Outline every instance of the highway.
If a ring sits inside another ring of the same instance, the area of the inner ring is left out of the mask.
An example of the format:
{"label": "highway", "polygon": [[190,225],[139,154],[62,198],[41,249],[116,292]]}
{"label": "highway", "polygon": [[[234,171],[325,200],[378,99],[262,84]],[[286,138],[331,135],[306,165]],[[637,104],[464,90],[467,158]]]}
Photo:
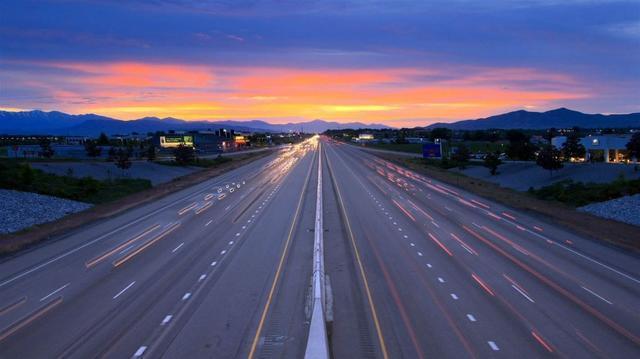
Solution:
{"label": "highway", "polygon": [[88,357],[243,358],[303,358],[308,334],[318,163],[322,165],[322,206],[326,280],[332,294],[333,321],[327,326],[333,358],[376,358],[593,357],[627,358],[640,357],[640,257],[575,235],[532,216],[512,210],[402,168],[356,148],[317,136],[310,140],[118,216],[84,227],[0,262],[0,358]]}

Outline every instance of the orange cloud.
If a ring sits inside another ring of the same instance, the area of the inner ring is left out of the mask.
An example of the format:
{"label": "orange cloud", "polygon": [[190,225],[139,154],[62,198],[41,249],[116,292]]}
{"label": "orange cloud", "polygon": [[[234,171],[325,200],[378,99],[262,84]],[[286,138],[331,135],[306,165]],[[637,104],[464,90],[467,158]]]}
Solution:
{"label": "orange cloud", "polygon": [[[511,68],[501,69],[422,69],[411,68],[363,70],[310,70],[270,68],[211,67],[198,65],[126,63],[53,63],[44,65],[66,71],[53,77],[25,79],[24,83],[50,93],[56,108],[74,113],[93,112],[124,119],[131,119],[146,116],[170,116],[187,119],[261,118],[275,122],[290,118],[320,118],[339,121],[387,122],[396,125],[426,125],[427,119],[452,120],[481,117],[502,111],[529,106],[545,106],[557,101],[590,97],[589,93],[581,87],[579,82],[564,74],[542,72],[532,69]],[[540,86],[528,86],[533,82]]]}

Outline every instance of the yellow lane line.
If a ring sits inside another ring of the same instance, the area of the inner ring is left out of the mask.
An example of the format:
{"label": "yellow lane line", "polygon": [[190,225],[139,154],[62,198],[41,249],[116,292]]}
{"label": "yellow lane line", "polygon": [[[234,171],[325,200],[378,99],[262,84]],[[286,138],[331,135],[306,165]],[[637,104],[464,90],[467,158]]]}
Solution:
{"label": "yellow lane line", "polygon": [[385,359],[389,358],[378,317],[373,300],[367,278],[354,237],[348,217],[345,208],[341,193],[334,176],[334,172],[329,160],[328,155],[326,162],[330,170],[333,183],[340,203],[341,211],[345,219],[347,229],[354,252],[361,276],[363,280],[366,294],[367,296],[377,334],[383,356]]}
{"label": "yellow lane line", "polygon": [[[251,359],[254,357],[262,329],[277,285],[278,284],[281,272],[288,250],[301,208],[304,196],[313,166],[316,161],[312,161],[312,164],[309,168],[302,191],[300,195],[294,216],[282,254],[272,283],[268,297],[260,319],[258,327],[253,340],[248,358]],[[320,150],[318,147],[318,154]]]}

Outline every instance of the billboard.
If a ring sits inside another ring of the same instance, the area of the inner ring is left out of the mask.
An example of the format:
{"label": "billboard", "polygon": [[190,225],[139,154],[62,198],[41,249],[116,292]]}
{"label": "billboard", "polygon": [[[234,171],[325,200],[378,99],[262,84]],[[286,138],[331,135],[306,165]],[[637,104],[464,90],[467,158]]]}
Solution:
{"label": "billboard", "polygon": [[436,144],[433,144],[429,143],[427,144],[423,144],[422,151],[423,149],[423,158],[441,158],[442,156],[442,152],[441,145],[440,143]]}
{"label": "billboard", "polygon": [[164,148],[174,148],[181,144],[192,147],[194,147],[193,136],[180,135],[169,135],[165,136],[160,136],[160,146]]}

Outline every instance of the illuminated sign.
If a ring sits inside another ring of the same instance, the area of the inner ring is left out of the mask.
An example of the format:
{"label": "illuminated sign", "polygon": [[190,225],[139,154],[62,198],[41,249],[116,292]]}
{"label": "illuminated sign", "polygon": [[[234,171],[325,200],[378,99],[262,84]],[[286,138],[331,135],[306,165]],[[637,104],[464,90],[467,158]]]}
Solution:
{"label": "illuminated sign", "polygon": [[193,140],[193,136],[175,135],[169,135],[165,136],[160,136],[160,146],[164,148],[173,148],[177,147],[181,144],[192,147],[194,146]]}
{"label": "illuminated sign", "polygon": [[441,144],[437,143],[439,144],[423,144],[423,158],[440,158],[442,157],[441,150]]}
{"label": "illuminated sign", "polygon": [[238,135],[234,137],[234,140],[236,144],[246,144],[248,141],[248,139],[241,135]]}
{"label": "illuminated sign", "polygon": [[374,138],[373,134],[368,134],[364,133],[359,135],[359,140],[373,140]]}

